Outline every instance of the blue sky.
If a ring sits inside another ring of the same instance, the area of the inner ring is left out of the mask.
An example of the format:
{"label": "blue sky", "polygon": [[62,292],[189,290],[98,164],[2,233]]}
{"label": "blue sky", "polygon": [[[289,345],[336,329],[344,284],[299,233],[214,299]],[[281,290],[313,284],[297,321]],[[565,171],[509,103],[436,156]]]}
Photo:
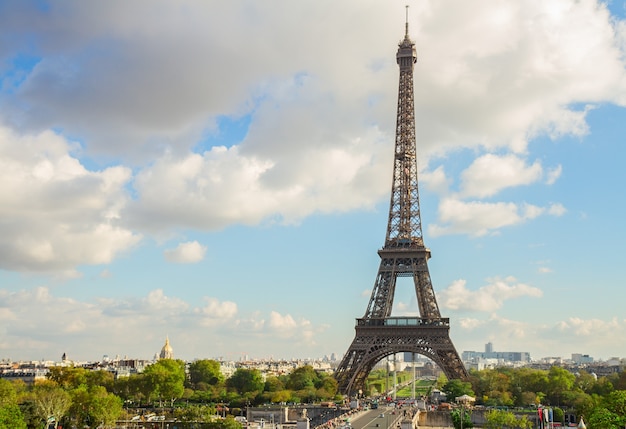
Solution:
{"label": "blue sky", "polygon": [[[57,359],[64,353],[76,360],[97,360],[104,355],[152,358],[169,336],[176,358],[258,357],[289,358],[344,354],[354,336],[354,320],[364,314],[380,261],[376,252],[384,243],[391,181],[398,74],[394,53],[404,33],[405,2],[260,1],[0,2],[0,359]],[[442,316],[451,318],[451,337],[458,350],[480,350],[490,341],[498,351],[528,351],[535,358],[586,353],[600,360],[625,355],[626,320],[623,309],[625,231],[626,29],[624,2],[546,0],[521,2],[434,0],[409,3],[410,33],[418,52],[414,83],[422,217],[426,244],[431,248],[430,271]],[[413,286],[401,278],[394,304],[394,315],[417,315]]]}

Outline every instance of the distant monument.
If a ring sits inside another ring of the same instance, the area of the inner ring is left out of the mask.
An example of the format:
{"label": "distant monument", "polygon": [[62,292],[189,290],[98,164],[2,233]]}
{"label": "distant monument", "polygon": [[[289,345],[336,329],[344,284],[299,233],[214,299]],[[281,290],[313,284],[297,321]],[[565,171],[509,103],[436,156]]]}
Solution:
{"label": "distant monument", "polygon": [[166,337],[165,343],[161,350],[159,355],[159,359],[173,359],[174,357],[173,350],[170,344],[169,339],[170,338]]}

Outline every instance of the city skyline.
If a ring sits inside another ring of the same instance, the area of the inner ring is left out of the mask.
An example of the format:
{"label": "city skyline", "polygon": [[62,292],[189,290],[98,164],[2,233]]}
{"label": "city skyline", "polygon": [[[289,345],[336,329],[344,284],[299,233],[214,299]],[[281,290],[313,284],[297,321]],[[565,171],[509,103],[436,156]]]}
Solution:
{"label": "city skyline", "polygon": [[[176,356],[186,360],[217,357],[298,358],[345,353],[354,335],[354,320],[362,316],[373,287],[385,234],[391,185],[398,73],[394,55],[404,32],[406,2],[191,2],[0,2],[0,359],[27,360],[56,359],[64,353],[76,361],[119,355],[150,359],[169,336]],[[414,77],[419,179],[424,240],[433,253],[428,266],[442,316],[451,318],[450,336],[459,353],[493,343],[498,350],[528,351],[534,359],[583,353],[600,360],[626,356],[626,320],[622,307],[621,245],[626,240],[623,160],[626,154],[626,2],[552,0],[519,2],[408,1],[409,34],[418,49]],[[413,284],[398,282],[393,316],[417,313]]]}

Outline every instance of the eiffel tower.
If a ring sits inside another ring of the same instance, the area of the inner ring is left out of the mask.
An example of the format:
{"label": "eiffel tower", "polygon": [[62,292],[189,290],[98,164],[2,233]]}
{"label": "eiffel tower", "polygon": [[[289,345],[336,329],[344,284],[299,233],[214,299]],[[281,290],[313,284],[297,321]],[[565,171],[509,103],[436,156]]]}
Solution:
{"label": "eiffel tower", "polygon": [[[393,177],[389,216],[384,247],[378,251],[381,260],[378,273],[367,309],[363,317],[356,320],[356,335],[335,374],[341,392],[350,395],[364,388],[367,376],[376,363],[388,356],[403,352],[413,352],[429,358],[439,366],[449,379],[466,379],[468,374],[449,336],[449,319],[441,317],[428,269],[427,262],[431,255],[423,240],[418,189],[414,105],[413,68],[417,58],[414,42],[408,36],[408,9],[404,38],[399,44],[396,59],[400,68]],[[413,277],[420,317],[391,317],[397,277]]]}

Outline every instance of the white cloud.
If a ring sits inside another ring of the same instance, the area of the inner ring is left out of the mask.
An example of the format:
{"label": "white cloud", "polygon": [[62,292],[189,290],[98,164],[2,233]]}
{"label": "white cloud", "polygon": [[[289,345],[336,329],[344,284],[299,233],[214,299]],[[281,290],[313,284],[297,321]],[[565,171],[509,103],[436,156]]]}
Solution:
{"label": "white cloud", "polygon": [[469,331],[471,331],[478,328],[486,323],[485,321],[482,321],[478,319],[472,318],[460,318],[459,321],[459,326],[463,329]]}
{"label": "white cloud", "polygon": [[209,326],[220,325],[233,322],[238,313],[238,308],[236,303],[229,301],[221,302],[214,298],[205,298],[206,305],[200,308],[194,309],[194,313],[201,315],[201,324],[204,326]]}
{"label": "white cloud", "polygon": [[490,313],[502,307],[505,301],[522,297],[533,297],[537,298],[543,295],[540,289],[519,282],[514,278],[510,277],[503,279],[497,278],[489,279],[489,284],[485,285],[474,291],[467,289],[465,280],[457,280],[437,294],[439,304],[444,308],[452,310],[463,310],[489,312]]}
{"label": "white cloud", "polygon": [[181,158],[165,157],[138,173],[134,185],[140,198],[130,205],[125,213],[129,224],[147,231],[156,231],[178,225],[190,228],[215,230],[234,223],[253,225],[275,218],[291,224],[315,212],[329,213],[373,206],[380,196],[388,191],[387,182],[377,182],[378,171],[381,167],[377,159],[381,154],[382,146],[378,132],[373,131],[363,138],[329,145],[322,141],[315,141],[309,146],[291,150],[289,159],[284,152],[273,159],[268,159],[237,146],[232,148],[216,147],[202,154],[190,154]]}
{"label": "white cloud", "polygon": [[[183,8],[157,0],[148,11],[143,3],[95,5],[76,2],[43,10],[26,6],[6,8],[0,18],[0,30],[11,35],[11,44],[1,54],[2,63],[14,66],[3,75],[0,120],[13,141],[48,140],[21,155],[16,150],[0,153],[2,167],[15,167],[20,174],[0,175],[3,190],[14,190],[0,197],[8,223],[0,252],[3,268],[27,271],[66,271],[70,277],[78,264],[105,264],[140,240],[137,232],[166,233],[179,229],[213,230],[237,223],[252,225],[267,221],[296,222],[312,214],[372,208],[388,192],[394,128],[397,74],[395,47],[404,30],[403,12],[374,1],[365,8],[355,2],[308,1],[264,4],[236,1],[211,3],[188,1]],[[419,60],[415,70],[416,111],[420,163],[459,148],[502,149],[526,155],[528,140],[544,134],[554,138],[588,133],[586,115],[596,104],[626,101],[623,23],[611,18],[604,5],[594,1],[540,0],[517,2],[431,0],[410,7],[410,34],[416,42]],[[432,226],[433,233],[487,234],[505,226],[518,224],[543,213],[542,203],[464,203],[447,199],[440,206],[441,225]],[[528,166],[517,156],[484,155],[464,174],[463,193],[479,197],[490,196],[507,187],[537,182],[542,167],[537,161]],[[243,138],[224,147],[210,147],[222,118],[250,120]],[[453,180],[442,168],[423,175],[424,182],[441,194]],[[61,130],[64,135],[78,136],[82,152],[73,156],[67,145],[51,143],[49,129]],[[82,157],[108,166],[113,158],[124,165],[90,172],[81,162]],[[25,49],[38,62],[28,65],[13,61]],[[554,183],[561,171],[559,166],[546,174],[546,184]],[[346,32],[345,16],[351,16],[354,25]],[[125,188],[134,190],[130,205]]]}
{"label": "white cloud", "polygon": [[434,171],[428,171],[420,172],[419,175],[420,189],[424,184],[427,189],[440,194],[446,194],[451,182],[450,178],[447,177],[443,166],[438,166]]}
{"label": "white cloud", "polygon": [[543,174],[543,170],[541,165],[537,160],[531,165],[527,165],[524,160],[517,156],[513,155],[498,156],[491,154],[486,154],[476,159],[461,175],[461,192],[463,196],[483,198],[495,195],[496,193],[505,188],[522,185],[526,185],[540,180]]}
{"label": "white cloud", "polygon": [[[242,341],[252,348],[254,341],[259,341],[257,350],[290,350],[297,344],[305,357],[317,343],[317,336],[326,330],[327,326],[314,326],[310,321],[270,311],[267,320],[260,311],[241,316],[235,302],[205,297],[201,303],[191,303],[167,294],[161,289],[152,290],[146,296],[135,298],[98,298],[96,302],[82,301],[56,296],[46,286],[31,290],[10,291],[0,288],[0,328],[2,335],[0,342],[0,355],[7,357],[9,353],[16,359],[34,354],[48,359],[59,358],[64,351],[73,359],[93,359],[103,354],[114,355],[118,353],[136,357],[151,358],[161,347],[166,335],[171,339],[177,357],[190,360],[196,356],[211,357],[222,351],[234,350],[229,344],[238,344]],[[77,348],[88,355],[77,355]],[[293,356],[304,356],[294,349]],[[255,334],[256,340],[251,340],[250,334]]]}
{"label": "white cloud", "polygon": [[558,166],[548,171],[547,176],[546,184],[551,185],[555,183],[561,175],[562,173],[562,167],[563,166],[559,165]]}
{"label": "white cloud", "polygon": [[594,336],[601,332],[610,332],[612,337],[615,337],[618,331],[623,331],[625,327],[621,326],[624,322],[619,322],[616,318],[606,321],[598,319],[585,319],[578,317],[571,317],[566,320],[561,321],[555,325],[556,330],[562,333],[568,333],[575,337],[586,338]]}
{"label": "white cloud", "polygon": [[567,210],[562,204],[558,203],[554,203],[549,206],[548,211],[549,214],[555,216],[560,216],[564,215],[567,211]]}
{"label": "white cloud", "polygon": [[564,213],[564,208],[560,205],[551,205],[548,209],[528,204],[519,204],[502,202],[492,203],[475,201],[465,202],[450,197],[442,200],[438,209],[438,223],[428,225],[428,232],[434,236],[450,234],[469,234],[475,236],[480,236],[495,232],[500,228],[517,225],[546,213],[558,216]]}
{"label": "white cloud", "polygon": [[298,326],[296,322],[291,315],[288,314],[283,316],[277,312],[273,311],[270,314],[269,327],[276,330],[292,330]]}
{"label": "white cloud", "polygon": [[80,264],[105,264],[110,262],[119,254],[135,245],[139,240],[139,235],[119,225],[120,211],[126,203],[127,196],[124,188],[131,178],[130,169],[123,167],[111,167],[98,171],[89,171],[71,153],[72,145],[60,136],[51,132],[20,136],[5,127],[0,127],[0,217],[4,220],[0,225],[0,268],[20,271],[65,272],[70,276],[75,276],[74,267]]}
{"label": "white cloud", "polygon": [[180,243],[176,248],[164,250],[165,259],[169,262],[180,263],[195,263],[203,260],[206,252],[207,248],[196,241],[192,241],[190,242]]}

